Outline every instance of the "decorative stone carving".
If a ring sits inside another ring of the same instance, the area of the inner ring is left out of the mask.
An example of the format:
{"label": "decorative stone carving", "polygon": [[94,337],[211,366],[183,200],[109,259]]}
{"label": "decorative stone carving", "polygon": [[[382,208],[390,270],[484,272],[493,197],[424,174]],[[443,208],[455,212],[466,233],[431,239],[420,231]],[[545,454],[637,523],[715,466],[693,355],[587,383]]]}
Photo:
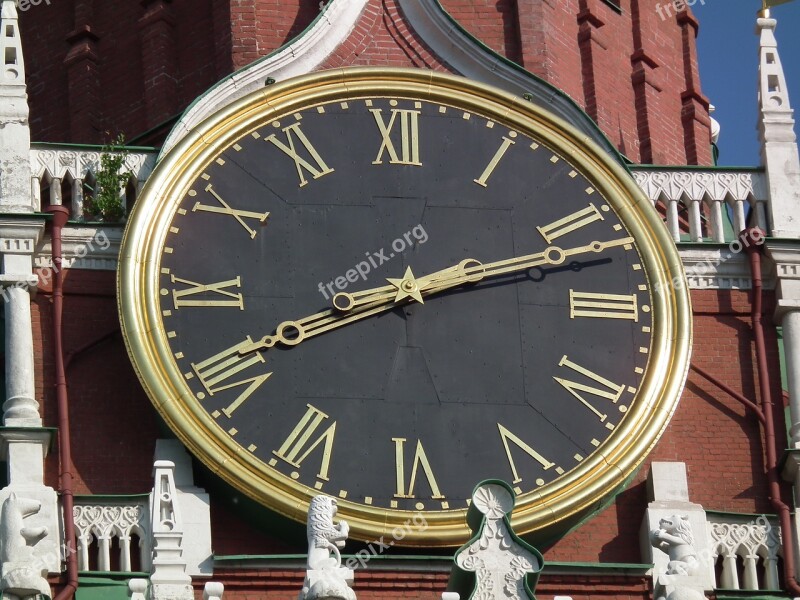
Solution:
{"label": "decorative stone carving", "polygon": [[47,527],[26,527],[25,518],[35,514],[41,509],[41,502],[19,497],[12,492],[0,508],[0,567],[2,574],[0,581],[0,591],[5,599],[8,594],[24,598],[38,594],[50,596],[51,592],[46,578],[48,569],[39,558],[34,556],[33,545],[48,534]]}
{"label": "decorative stone carving", "polygon": [[[73,515],[78,543],[79,570],[89,570],[89,551],[92,541],[96,538],[98,542],[97,568],[101,571],[110,570],[111,562],[110,555],[114,537],[119,539],[120,559],[119,570],[127,572],[131,571],[131,557],[134,552],[140,553],[143,570],[149,568],[149,549],[147,545],[147,535],[149,527],[147,520],[147,513],[145,503],[130,505],[75,505],[73,511]],[[131,537],[135,533],[140,539],[141,547],[131,548]]]}
{"label": "decorative stone carving", "polygon": [[[722,557],[722,572],[716,587],[727,589],[759,590],[758,572],[759,562],[763,561],[764,575],[763,588],[770,590],[780,589],[781,585],[778,569],[778,558],[781,552],[781,534],[780,527],[769,522],[766,517],[762,516],[746,522],[714,521],[709,522],[713,558]],[[744,567],[741,581],[737,562],[740,558]]]}
{"label": "decorative stone carving", "polygon": [[650,531],[650,538],[653,546],[668,554],[670,561],[667,568],[666,575],[694,575],[698,573],[699,565],[694,545],[694,539],[688,517],[680,515],[674,515],[667,518],[662,518],[659,523],[659,528]]}
{"label": "decorative stone carving", "polygon": [[[509,518],[514,506],[515,498],[513,490],[504,482],[492,480],[480,484],[473,493],[468,519],[475,535],[468,543],[457,551],[454,561],[457,568],[451,575],[448,593],[457,592],[461,597],[476,600],[534,600],[533,590],[543,565],[543,559],[537,550],[517,537],[511,528]],[[458,571],[475,573],[474,590],[461,583]]]}
{"label": "decorative stone carving", "polygon": [[344,520],[335,525],[333,520],[337,512],[337,500],[329,496],[319,495],[312,499],[309,509],[307,525],[308,552],[307,571],[303,586],[298,600],[356,600],[356,596],[350,586],[353,582],[353,570],[341,566],[340,548],[344,547],[349,530],[348,525]]}
{"label": "decorative stone carving", "polygon": [[653,597],[657,600],[705,600],[703,581],[701,574],[701,568],[694,545],[694,538],[689,521],[689,517],[684,515],[674,515],[660,520],[658,529],[650,530],[650,540],[652,545],[668,555],[670,559],[665,573],[657,577]]}

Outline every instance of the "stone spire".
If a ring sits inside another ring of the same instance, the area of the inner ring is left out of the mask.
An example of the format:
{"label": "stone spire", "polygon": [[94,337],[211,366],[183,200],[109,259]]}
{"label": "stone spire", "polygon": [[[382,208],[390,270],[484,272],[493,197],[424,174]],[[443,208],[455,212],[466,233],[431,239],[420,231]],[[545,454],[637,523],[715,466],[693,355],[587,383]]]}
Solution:
{"label": "stone spire", "polygon": [[31,175],[29,158],[30,148],[30,134],[28,122],[29,111],[27,101],[24,61],[16,7],[13,0],[3,0],[0,17],[0,158],[0,212],[32,212]]}
{"label": "stone spire", "polygon": [[800,238],[800,161],[794,128],[795,122],[775,36],[777,21],[768,17],[766,12],[757,21],[757,32],[760,36],[759,61],[759,131],[761,144],[762,162],[766,169],[772,230],[773,237]]}

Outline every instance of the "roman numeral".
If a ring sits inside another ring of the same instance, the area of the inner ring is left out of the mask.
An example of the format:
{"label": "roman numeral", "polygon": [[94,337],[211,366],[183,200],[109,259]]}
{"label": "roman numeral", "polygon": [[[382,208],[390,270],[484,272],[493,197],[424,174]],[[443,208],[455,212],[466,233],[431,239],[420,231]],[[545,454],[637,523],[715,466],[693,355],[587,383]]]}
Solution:
{"label": "roman numeral", "polygon": [[[294,161],[299,179],[300,188],[307,185],[308,181],[305,176],[306,171],[315,180],[334,171],[325,162],[300,127],[299,122],[282,129],[287,142],[280,141],[275,133],[265,139],[273,144]],[[313,163],[299,154],[296,144],[297,139]]]}
{"label": "roman numeral", "polygon": [[[224,288],[234,287],[239,288],[241,284],[239,275],[235,279],[208,284],[202,284],[178,277],[173,274],[171,278],[172,283],[177,283],[191,286],[182,290],[172,289],[173,300],[175,309],[186,307],[237,307],[244,311],[242,294],[230,291]],[[221,297],[214,299],[201,299],[192,297],[203,294],[216,294]]]}
{"label": "roman numeral", "polygon": [[516,143],[512,140],[504,136],[502,143],[478,179],[472,180],[477,184],[487,188],[487,181],[511,145]]}
{"label": "roman numeral", "polygon": [[594,407],[583,394],[585,393],[617,403],[625,388],[625,385],[618,385],[599,375],[571,361],[564,355],[558,363],[559,367],[566,367],[602,386],[598,387],[584,383],[579,383],[559,377],[552,377],[560,384],[604,423],[608,415]]}
{"label": "roman numeral", "polygon": [[251,353],[243,356],[238,351],[254,344],[249,335],[244,341],[218,353],[201,362],[191,364],[193,370],[206,391],[210,396],[226,390],[242,386],[247,386],[231,404],[221,411],[229,418],[273,373],[267,373],[236,381],[236,376],[241,372],[258,363],[264,363],[265,359],[258,353]]}
{"label": "roman numeral", "polygon": [[568,233],[572,232],[593,222],[604,219],[602,215],[591,202],[587,208],[572,213],[563,218],[542,227],[537,227],[537,229],[544,238],[548,244]]}
{"label": "roman numeral", "polygon": [[292,466],[299,469],[306,458],[318,447],[322,445],[322,458],[317,477],[327,482],[337,423],[333,421],[313,442],[311,439],[329,417],[329,416],[308,403],[307,410],[303,416],[278,450],[273,452],[277,457],[285,461]]}
{"label": "roman numeral", "polygon": [[250,211],[234,209],[213,189],[212,184],[208,184],[204,190],[209,193],[220,203],[221,207],[203,204],[197,201],[191,210],[194,212],[201,211],[232,216],[250,235],[251,239],[255,238],[257,231],[251,228],[243,219],[256,219],[262,223],[266,220],[270,213],[269,212],[261,213]]}
{"label": "roman numeral", "polygon": [[[391,115],[387,124],[384,120],[383,109],[369,109],[374,117],[382,138],[382,142],[376,158],[372,164],[382,164],[384,152],[389,154],[389,164],[399,164],[421,166],[419,150],[419,111],[403,109],[391,109]],[[398,153],[391,136],[400,115],[400,155]]]}
{"label": "roman numeral", "polygon": [[415,486],[418,470],[420,465],[427,480],[432,493],[431,499],[441,499],[446,498],[441,493],[432,470],[427,456],[423,446],[420,440],[417,441],[409,484],[406,488],[405,481],[405,460],[404,445],[407,438],[391,438],[395,444],[396,458],[396,484],[397,490],[395,496],[397,498],[415,498]]}
{"label": "roman numeral", "polygon": [[545,471],[556,465],[546,459],[529,445],[502,425],[497,424],[501,438],[514,479],[513,484],[521,483],[522,479],[519,475],[515,462],[510,449],[509,442],[513,443],[516,447],[524,452],[540,464]]}
{"label": "roman numeral", "polygon": [[637,298],[635,294],[627,295],[594,293],[578,292],[570,289],[569,301],[570,305],[570,318],[584,317],[595,318],[627,319],[638,322]]}

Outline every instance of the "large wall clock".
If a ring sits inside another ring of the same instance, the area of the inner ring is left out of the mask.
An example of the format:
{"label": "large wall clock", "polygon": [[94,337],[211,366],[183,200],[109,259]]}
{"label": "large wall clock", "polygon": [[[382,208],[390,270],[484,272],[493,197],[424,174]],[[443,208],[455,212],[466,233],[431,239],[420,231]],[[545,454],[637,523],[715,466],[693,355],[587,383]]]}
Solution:
{"label": "large wall clock", "polygon": [[627,172],[565,123],[520,98],[459,78],[420,70],[354,69],[314,74],[268,87],[222,110],[191,133],[160,162],[133,210],[122,248],[119,275],[120,313],[130,356],[155,407],[192,453],[231,484],[276,512],[304,521],[310,499],[321,492],[334,496],[355,537],[367,540],[407,527],[398,543],[423,546],[460,544],[468,537],[465,514],[474,485],[487,477],[508,480],[519,495],[514,525],[522,532],[552,532],[587,514],[625,482],[659,437],[675,407],[685,378],[691,338],[689,300],[681,282],[682,265],[661,221]]}

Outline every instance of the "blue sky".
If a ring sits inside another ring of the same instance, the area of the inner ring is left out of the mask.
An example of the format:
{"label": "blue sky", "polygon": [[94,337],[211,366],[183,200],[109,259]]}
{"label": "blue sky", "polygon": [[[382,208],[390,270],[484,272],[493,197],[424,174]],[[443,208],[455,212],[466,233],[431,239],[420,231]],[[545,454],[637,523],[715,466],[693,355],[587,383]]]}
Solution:
{"label": "blue sky", "polygon": [[[760,164],[757,128],[757,110],[758,38],[755,34],[756,12],[761,6],[760,0],[696,0],[693,9],[700,23],[698,50],[703,92],[716,107],[715,117],[721,124],[719,165],[748,166]],[[800,0],[773,8],[771,16],[779,21],[776,32],[780,55],[787,78],[791,103],[795,111],[795,118],[800,117],[800,8]]]}

